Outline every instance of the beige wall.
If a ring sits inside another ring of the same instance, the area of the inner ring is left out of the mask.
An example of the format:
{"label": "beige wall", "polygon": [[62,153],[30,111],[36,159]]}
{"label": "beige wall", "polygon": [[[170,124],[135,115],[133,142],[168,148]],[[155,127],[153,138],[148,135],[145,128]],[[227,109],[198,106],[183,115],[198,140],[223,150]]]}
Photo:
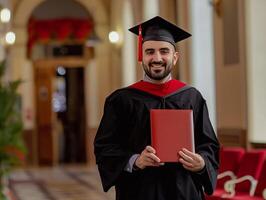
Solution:
{"label": "beige wall", "polygon": [[123,29],[122,24],[122,15],[121,11],[123,8],[123,0],[111,0],[110,9],[110,31],[117,31],[121,37],[119,42],[116,44],[109,44],[110,46],[111,52],[110,50],[111,58],[111,62],[109,63],[112,67],[111,76],[112,81],[112,85],[111,90],[114,90],[120,87],[121,87],[122,81],[122,72],[121,68],[122,68],[121,64],[121,60],[122,52],[121,53],[122,44],[121,44],[124,39]]}
{"label": "beige wall", "polygon": [[245,5],[246,11],[246,26],[247,38],[246,36],[247,44],[247,75],[248,79],[247,83],[248,87],[248,132],[250,136],[250,141],[260,143],[266,143],[266,83],[265,79],[266,75],[266,41],[265,37],[266,33],[266,26],[263,25],[266,18],[266,0],[247,0]]}
{"label": "beige wall", "polygon": [[12,73],[12,79],[22,79],[23,83],[19,89],[20,94],[21,92],[22,98],[22,110],[24,125],[24,129],[33,129],[33,128],[35,124],[35,115],[34,88],[34,81],[32,64],[26,57],[26,37],[27,37],[25,29],[16,25],[14,25],[14,30],[16,34],[16,43],[10,49],[10,53],[9,57],[10,59],[10,66]]}
{"label": "beige wall", "polygon": [[209,113],[210,119],[215,131],[216,129],[216,91],[215,69],[213,35],[213,11],[209,4],[210,3],[206,0],[199,1],[195,0],[190,0],[190,13],[191,21],[190,19],[191,27],[191,32],[192,36],[189,40],[191,41],[191,69],[190,73],[191,77],[192,85],[198,89],[201,93],[206,101]]}
{"label": "beige wall", "polygon": [[[191,61],[190,57],[191,51],[191,40],[186,40],[178,44],[178,50],[180,54],[180,57],[177,65],[178,71],[177,69],[177,74],[180,80],[188,83],[191,84]],[[177,20],[177,24],[185,30],[189,32],[191,31],[191,18],[189,12],[189,1],[185,0],[178,0],[176,5],[176,9],[177,15],[176,13]]]}

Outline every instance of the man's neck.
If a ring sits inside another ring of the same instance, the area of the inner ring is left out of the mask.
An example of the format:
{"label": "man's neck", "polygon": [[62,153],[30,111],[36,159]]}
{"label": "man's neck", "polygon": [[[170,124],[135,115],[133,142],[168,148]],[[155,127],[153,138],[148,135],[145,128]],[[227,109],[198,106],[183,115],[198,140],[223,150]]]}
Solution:
{"label": "man's neck", "polygon": [[162,84],[167,82],[171,80],[172,80],[171,74],[168,75],[168,76],[161,80],[156,80],[152,79],[145,74],[144,73],[143,81],[152,83],[157,84]]}

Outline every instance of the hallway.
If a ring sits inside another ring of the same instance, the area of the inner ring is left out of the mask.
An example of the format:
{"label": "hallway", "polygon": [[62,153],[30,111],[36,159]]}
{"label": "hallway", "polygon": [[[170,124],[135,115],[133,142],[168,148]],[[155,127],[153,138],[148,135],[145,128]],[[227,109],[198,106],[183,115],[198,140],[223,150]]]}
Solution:
{"label": "hallway", "polygon": [[60,167],[48,168],[25,169],[17,170],[12,173],[10,177],[10,186],[11,190],[14,195],[16,200],[114,200],[114,189],[112,189],[107,193],[103,192],[99,177],[98,172],[96,168],[91,168],[84,166],[79,167],[75,166],[76,167]]}

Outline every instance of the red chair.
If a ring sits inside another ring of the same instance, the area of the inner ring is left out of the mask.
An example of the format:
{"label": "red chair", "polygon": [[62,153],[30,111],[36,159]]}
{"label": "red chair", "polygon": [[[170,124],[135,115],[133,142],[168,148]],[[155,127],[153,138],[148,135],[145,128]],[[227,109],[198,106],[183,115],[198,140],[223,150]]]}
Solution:
{"label": "red chair", "polygon": [[240,162],[245,152],[244,148],[240,147],[222,147],[220,151],[220,163],[219,172],[216,189],[215,188],[214,195],[212,196],[206,196],[206,200],[210,200],[219,199],[214,196],[219,196],[224,193],[224,183],[229,180],[237,178],[236,177],[235,173],[236,174],[239,167]]}
{"label": "red chair", "polygon": [[257,197],[261,197],[261,199],[266,199],[266,160],[265,158],[264,164],[262,169],[261,174],[258,181],[257,187],[255,192],[255,196]]}
{"label": "red chair", "polygon": [[[220,163],[219,172],[216,189],[214,193],[215,194],[219,194],[224,192],[224,183],[229,180],[236,178],[236,175],[235,175],[239,166],[240,161],[242,158],[245,152],[244,148],[240,147],[222,147],[220,150]],[[206,200],[211,200],[215,198],[212,196],[206,196]]]}
{"label": "red chair", "polygon": [[[247,175],[254,178],[256,180],[258,179],[261,172],[265,157],[265,152],[261,151],[247,151],[243,156],[239,164],[239,168],[236,174],[237,179]],[[250,191],[250,188],[253,188],[253,191],[255,191],[254,188],[256,188],[256,182],[245,181],[235,185],[236,184],[229,184],[227,183],[234,180],[231,180],[226,182],[227,190],[225,190],[226,186],[225,188],[217,188],[212,196],[207,197],[206,199],[209,200],[232,199],[232,197],[236,194],[242,194],[246,192],[246,191]]]}
{"label": "red chair", "polygon": [[[236,187],[236,185],[241,183],[244,181],[249,181],[257,183],[255,189],[253,188],[249,188],[251,189],[245,192],[245,193],[243,192],[239,194],[238,194],[232,198],[229,199],[232,200],[262,200],[266,199],[266,160],[265,158],[260,175],[258,180],[255,179],[251,177],[242,177],[233,181],[229,181],[228,184],[234,184],[233,188],[231,185],[231,189],[237,188]],[[233,193],[236,193],[234,190]]]}
{"label": "red chair", "polygon": [[217,188],[223,188],[226,181],[236,178],[236,174],[239,167],[240,162],[245,152],[244,148],[240,147],[223,147],[220,152],[220,165],[218,179],[217,184]]}

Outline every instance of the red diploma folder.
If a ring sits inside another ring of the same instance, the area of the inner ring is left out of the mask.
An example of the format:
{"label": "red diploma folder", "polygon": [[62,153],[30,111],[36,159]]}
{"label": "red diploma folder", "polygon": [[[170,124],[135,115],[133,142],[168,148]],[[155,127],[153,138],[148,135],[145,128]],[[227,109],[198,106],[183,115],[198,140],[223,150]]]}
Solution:
{"label": "red diploma folder", "polygon": [[186,148],[190,151],[195,152],[194,147],[194,138],[193,115],[193,110],[186,110],[164,109],[151,109],[150,113],[151,125],[151,138],[152,146],[156,151],[156,155],[160,158],[161,162],[178,162],[179,157],[178,153],[182,148]]}

